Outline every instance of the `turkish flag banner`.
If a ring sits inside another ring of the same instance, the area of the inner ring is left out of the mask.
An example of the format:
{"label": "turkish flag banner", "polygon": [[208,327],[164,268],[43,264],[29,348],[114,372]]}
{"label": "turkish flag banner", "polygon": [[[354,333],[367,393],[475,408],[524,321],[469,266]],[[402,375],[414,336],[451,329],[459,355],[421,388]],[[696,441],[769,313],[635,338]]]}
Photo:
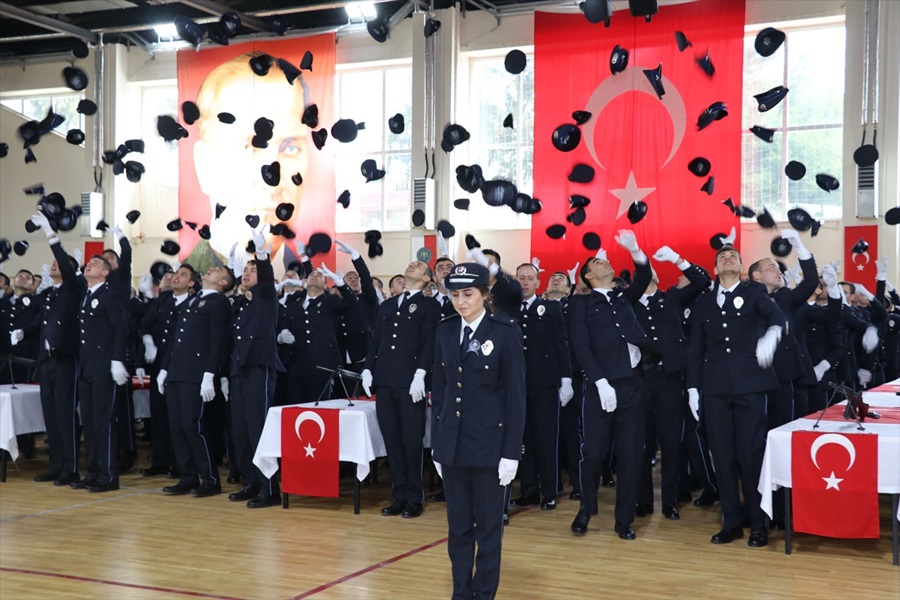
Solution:
{"label": "turkish flag banner", "polygon": [[[844,228],[844,280],[861,284],[875,294],[875,278],[877,273],[876,262],[878,255],[878,225],[866,225],[864,226],[848,226]],[[855,253],[854,248],[860,241],[864,242],[858,250],[863,250]]]}
{"label": "turkish flag banner", "polygon": [[339,485],[340,410],[332,409],[316,409],[301,407],[286,407],[282,409],[281,445],[282,443],[281,482],[282,492],[299,495],[322,497],[339,497]]}
{"label": "turkish flag banner", "polygon": [[878,498],[878,436],[874,434],[847,434],[795,431],[792,435],[792,493],[794,509],[794,530],[827,537],[844,538],[878,538],[880,529]]}
{"label": "turkish flag banner", "polygon": [[[597,234],[615,270],[633,267],[630,255],[613,240],[619,229],[632,229],[647,257],[666,244],[688,261],[712,269],[715,255],[709,240],[717,234],[727,235],[734,226],[740,236],[740,220],[722,202],[731,197],[733,206],[741,205],[742,78],[744,50],[744,0],[702,0],[663,7],[650,23],[618,10],[608,27],[588,22],[583,15],[536,12],[534,25],[535,55],[534,197],[542,200],[542,210],[532,216],[532,256],[538,256],[547,272],[570,270],[577,260],[582,265],[596,253],[583,244],[585,233]],[[671,266],[656,269],[663,287],[674,283],[681,272]],[[547,227],[558,224],[566,226],[564,238],[548,238]],[[675,31],[684,33],[692,45],[680,51]],[[580,163],[593,179],[569,176]],[[613,68],[611,55],[618,46],[628,52],[627,62],[618,54]],[[589,112],[589,118],[577,127],[573,111]],[[584,209],[574,211],[569,207],[583,205],[583,199],[569,200],[576,194],[591,201]],[[705,68],[707,53],[714,68]]]}

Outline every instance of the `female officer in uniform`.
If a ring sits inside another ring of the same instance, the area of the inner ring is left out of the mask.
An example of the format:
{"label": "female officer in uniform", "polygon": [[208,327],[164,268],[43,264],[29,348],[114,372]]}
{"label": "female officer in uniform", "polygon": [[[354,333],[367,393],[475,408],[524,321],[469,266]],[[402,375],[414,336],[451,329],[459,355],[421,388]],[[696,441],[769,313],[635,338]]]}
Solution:
{"label": "female officer in uniform", "polygon": [[456,313],[440,322],[437,329],[432,401],[432,437],[433,459],[442,478],[446,497],[449,532],[448,546],[453,580],[453,599],[494,598],[499,584],[503,513],[506,487],[515,476],[521,452],[525,414],[525,370],[521,331],[511,318],[493,315],[489,289],[489,270],[475,263],[463,263],[454,267],[444,280]]}

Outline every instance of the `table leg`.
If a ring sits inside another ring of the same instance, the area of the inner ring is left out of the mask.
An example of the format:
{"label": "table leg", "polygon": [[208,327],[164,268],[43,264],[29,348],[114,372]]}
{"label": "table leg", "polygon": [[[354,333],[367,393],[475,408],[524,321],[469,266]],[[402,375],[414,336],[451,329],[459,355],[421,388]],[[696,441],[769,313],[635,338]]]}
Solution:
{"label": "table leg", "polygon": [[283,491],[282,492],[282,499],[283,509],[288,509],[289,505],[289,494]]}
{"label": "table leg", "polygon": [[6,450],[0,450],[0,456],[3,456],[0,459],[0,482],[5,482],[7,474],[7,462],[8,454]]}
{"label": "table leg", "polygon": [[791,538],[792,534],[792,507],[791,488],[785,486],[785,493],[784,497],[785,501],[785,554],[790,556],[792,548],[792,542]]}
{"label": "table leg", "polygon": [[893,566],[900,566],[900,519],[898,519],[898,509],[900,509],[900,494],[892,494],[892,511],[891,515],[892,527]]}
{"label": "table leg", "polygon": [[354,514],[356,515],[360,514],[360,483],[358,478],[354,477],[354,483],[355,481],[354,490]]}

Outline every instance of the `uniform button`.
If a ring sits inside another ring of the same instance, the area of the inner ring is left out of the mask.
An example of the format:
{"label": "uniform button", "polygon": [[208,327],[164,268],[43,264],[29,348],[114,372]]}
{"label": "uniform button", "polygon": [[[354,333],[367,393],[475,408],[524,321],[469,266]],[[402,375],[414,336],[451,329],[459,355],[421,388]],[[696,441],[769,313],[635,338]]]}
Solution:
{"label": "uniform button", "polygon": [[392,337],[395,338],[397,337],[397,334],[392,334]]}
{"label": "uniform button", "polygon": [[[460,374],[463,370],[462,369],[462,367],[458,367],[458,371]],[[443,362],[442,365],[443,367]]]}
{"label": "uniform button", "polygon": [[727,323],[723,323],[723,328],[727,328]]}
{"label": "uniform button", "polygon": [[725,311],[721,311],[721,313],[723,316],[727,313]]}
{"label": "uniform button", "polygon": [[184,332],[184,329],[182,328],[181,327],[180,332]]}
{"label": "uniform button", "polygon": [[310,332],[310,330],[306,330],[306,333],[309,334]]}
{"label": "uniform button", "polygon": [[395,347],[393,344],[391,347],[392,350],[396,348]]}
{"label": "uniform button", "polygon": [[655,330],[655,326],[651,326],[651,330]]}
{"label": "uniform button", "polygon": [[486,366],[485,364],[484,369],[489,370],[489,366],[487,364]]}
{"label": "uniform button", "polygon": [[460,411],[456,411],[456,416],[459,417],[460,417]]}
{"label": "uniform button", "polygon": [[237,339],[240,340],[241,340],[241,336],[237,336]]}
{"label": "uniform button", "polygon": [[527,335],[524,335],[523,333],[523,339],[527,339]]}
{"label": "uniform button", "polygon": [[397,316],[401,315],[400,314],[400,312],[398,311],[394,314]]}
{"label": "uniform button", "polygon": [[731,353],[731,349],[729,348],[727,348],[726,351],[726,353]]}
{"label": "uniform button", "polygon": [[393,325],[395,327],[399,326],[397,325],[399,324],[395,322]]}
{"label": "uniform button", "polygon": [[306,321],[305,319],[305,323],[308,324],[309,322],[308,318]]}
{"label": "uniform button", "polygon": [[43,324],[46,325],[49,323],[45,320],[44,322],[43,320]]}
{"label": "uniform button", "polygon": [[456,403],[459,403],[457,404],[461,403],[461,398],[456,398]]}
{"label": "uniform button", "polygon": [[620,324],[617,322],[615,323],[616,327],[620,327]]}
{"label": "uniform button", "polygon": [[461,382],[457,382],[457,386],[458,388],[462,388],[462,384]]}
{"label": "uniform button", "polygon": [[527,327],[527,323],[523,323],[522,326],[523,327]]}
{"label": "uniform button", "polygon": [[724,338],[726,342],[730,341],[729,337],[726,337]]}
{"label": "uniform button", "polygon": [[652,318],[652,315],[649,315],[648,318],[650,320],[652,320],[653,316]]}

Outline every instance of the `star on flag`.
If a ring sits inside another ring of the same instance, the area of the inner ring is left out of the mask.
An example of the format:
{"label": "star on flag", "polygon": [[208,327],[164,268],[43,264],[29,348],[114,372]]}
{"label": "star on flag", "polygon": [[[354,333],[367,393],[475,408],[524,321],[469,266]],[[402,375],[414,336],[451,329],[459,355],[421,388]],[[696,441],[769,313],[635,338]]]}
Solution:
{"label": "star on flag", "polygon": [[836,478],[834,471],[832,471],[830,477],[821,478],[827,483],[825,490],[831,489],[835,489],[840,491],[839,484],[844,480],[841,478]]}
{"label": "star on flag", "polygon": [[307,444],[304,448],[307,457],[314,457],[315,455],[316,448],[312,447],[311,444],[307,443]]}
{"label": "star on flag", "polygon": [[617,212],[617,219],[627,212],[631,205],[641,200],[657,189],[655,188],[639,188],[637,186],[633,170],[631,170],[625,188],[619,189],[609,189],[610,193],[620,199],[620,205]]}

